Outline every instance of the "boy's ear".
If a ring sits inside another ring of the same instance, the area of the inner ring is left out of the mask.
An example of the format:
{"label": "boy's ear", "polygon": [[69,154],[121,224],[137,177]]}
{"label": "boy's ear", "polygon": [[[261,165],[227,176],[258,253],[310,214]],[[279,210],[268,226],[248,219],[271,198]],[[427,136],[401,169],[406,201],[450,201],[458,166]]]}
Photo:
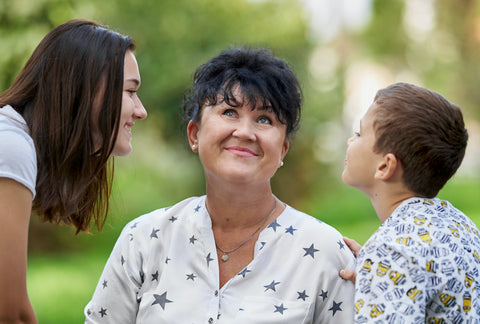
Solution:
{"label": "boy's ear", "polygon": [[392,178],[395,173],[395,171],[399,168],[399,164],[397,159],[395,155],[391,153],[387,153],[382,159],[380,163],[378,165],[375,174],[375,179],[381,180],[385,181]]}

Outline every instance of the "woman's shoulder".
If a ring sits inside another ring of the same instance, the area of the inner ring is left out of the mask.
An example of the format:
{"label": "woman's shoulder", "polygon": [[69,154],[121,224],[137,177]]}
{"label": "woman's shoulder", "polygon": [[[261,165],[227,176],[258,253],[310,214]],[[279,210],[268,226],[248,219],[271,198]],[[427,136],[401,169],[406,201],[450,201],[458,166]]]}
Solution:
{"label": "woman's shoulder", "polygon": [[353,264],[353,255],[343,241],[343,237],[339,231],[332,226],[312,216],[288,206],[287,208],[277,220],[278,226],[277,231],[283,242],[287,242],[290,248],[291,247],[300,245],[301,257],[310,256],[313,258],[316,254],[321,254],[323,258],[328,258],[328,261],[343,267]]}
{"label": "woman's shoulder", "polygon": [[152,226],[162,227],[168,223],[172,223],[177,221],[181,218],[190,213],[195,213],[195,209],[203,203],[204,197],[200,197],[192,196],[194,197],[189,197],[181,201],[169,206],[159,208],[148,213],[142,215],[130,221],[125,227],[125,229],[140,229],[151,230]]}
{"label": "woman's shoulder", "polygon": [[[287,236],[293,245],[294,240],[298,244],[307,244],[307,248],[312,244],[315,249],[319,249],[321,246],[323,251],[329,251],[335,254],[339,251],[348,249],[344,243],[342,234],[332,226],[303,212],[301,212],[287,205],[287,208],[281,216],[276,220],[277,224],[276,223],[278,233],[291,234]],[[280,236],[285,238],[285,234]]]}
{"label": "woman's shoulder", "polygon": [[341,237],[340,233],[337,229],[321,220],[310,215],[300,211],[288,205],[285,211],[282,216],[282,221],[296,224],[297,226],[301,226],[303,231],[317,235],[329,235],[337,237]]}

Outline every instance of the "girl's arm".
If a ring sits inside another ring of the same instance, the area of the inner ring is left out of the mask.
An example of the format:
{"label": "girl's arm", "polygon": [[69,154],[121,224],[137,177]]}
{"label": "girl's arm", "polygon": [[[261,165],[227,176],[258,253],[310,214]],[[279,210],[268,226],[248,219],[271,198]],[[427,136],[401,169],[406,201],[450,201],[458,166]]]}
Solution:
{"label": "girl's arm", "polygon": [[32,192],[17,181],[7,178],[0,178],[0,292],[0,323],[32,323],[36,324],[37,320],[28,297],[26,283],[27,261],[28,231],[32,205]]}

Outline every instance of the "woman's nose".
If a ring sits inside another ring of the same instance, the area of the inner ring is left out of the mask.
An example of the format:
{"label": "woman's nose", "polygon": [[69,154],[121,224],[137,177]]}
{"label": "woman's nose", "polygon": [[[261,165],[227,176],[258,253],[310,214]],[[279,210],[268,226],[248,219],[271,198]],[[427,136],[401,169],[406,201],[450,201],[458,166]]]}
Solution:
{"label": "woman's nose", "polygon": [[245,119],[241,120],[235,125],[235,129],[233,133],[234,136],[238,137],[243,139],[252,140],[252,141],[256,139],[255,129],[254,125],[252,125],[251,121],[245,118]]}

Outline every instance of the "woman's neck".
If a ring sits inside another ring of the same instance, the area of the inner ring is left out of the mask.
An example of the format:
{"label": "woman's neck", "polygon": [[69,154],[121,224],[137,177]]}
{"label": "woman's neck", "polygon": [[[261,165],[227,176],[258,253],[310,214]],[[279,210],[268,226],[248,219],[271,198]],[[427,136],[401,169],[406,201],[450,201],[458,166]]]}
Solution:
{"label": "woman's neck", "polygon": [[[211,188],[207,185],[206,206],[212,221],[212,227],[223,230],[240,229],[255,227],[265,220],[274,207],[276,199],[272,193],[269,185],[260,190],[255,190],[251,188],[246,188],[230,186],[226,188],[219,189],[218,187]],[[279,203],[281,202],[277,201],[277,209],[280,209]]]}

